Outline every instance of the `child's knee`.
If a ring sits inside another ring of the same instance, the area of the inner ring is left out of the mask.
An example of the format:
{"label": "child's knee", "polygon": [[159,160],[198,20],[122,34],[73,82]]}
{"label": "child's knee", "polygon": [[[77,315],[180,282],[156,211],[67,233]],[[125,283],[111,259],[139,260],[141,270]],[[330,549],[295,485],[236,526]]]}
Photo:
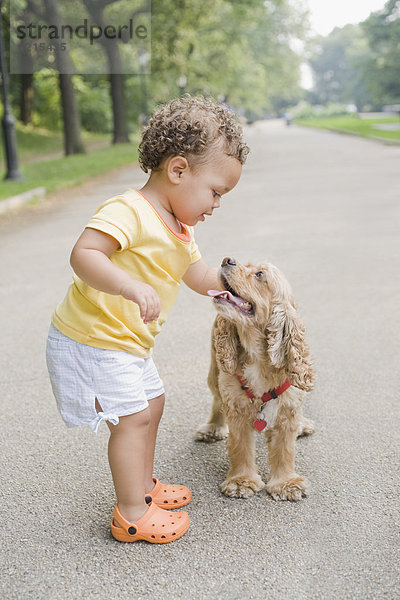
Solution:
{"label": "child's knee", "polygon": [[119,417],[119,421],[118,425],[110,425],[110,429],[111,433],[120,432],[142,428],[148,428],[150,424],[151,417],[151,413],[149,407],[136,413]]}

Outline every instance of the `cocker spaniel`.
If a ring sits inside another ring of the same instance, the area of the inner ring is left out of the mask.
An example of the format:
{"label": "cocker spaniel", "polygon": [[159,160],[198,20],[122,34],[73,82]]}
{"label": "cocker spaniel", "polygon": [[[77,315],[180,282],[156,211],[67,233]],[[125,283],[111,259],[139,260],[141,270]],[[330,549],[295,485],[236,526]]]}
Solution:
{"label": "cocker spaniel", "polygon": [[218,312],[212,331],[212,357],[208,380],[214,399],[211,415],[207,424],[201,426],[196,433],[195,440],[210,442],[228,437],[227,444],[230,461],[230,470],[220,489],[226,496],[248,498],[265,487],[255,465],[255,430],[264,431],[268,446],[270,477],[266,487],[269,494],[275,499],[298,501],[308,493],[306,480],[294,471],[295,441],[298,436],[311,434],[314,429],[313,422],[303,417],[302,408],[305,392],[312,389],[314,380],[308,346],[304,339],[304,327],[298,317],[290,286],[281,272],[273,264],[255,265],[241,265],[231,258],[224,258],[220,271],[220,279],[226,291],[209,291]]}

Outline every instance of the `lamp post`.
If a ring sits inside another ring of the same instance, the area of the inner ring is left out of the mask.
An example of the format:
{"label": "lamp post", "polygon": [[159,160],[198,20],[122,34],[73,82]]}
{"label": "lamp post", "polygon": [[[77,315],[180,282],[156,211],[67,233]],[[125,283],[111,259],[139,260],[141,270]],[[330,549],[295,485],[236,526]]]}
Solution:
{"label": "lamp post", "polygon": [[3,116],[2,123],[4,134],[4,142],[7,166],[7,171],[4,179],[13,180],[21,180],[22,178],[18,168],[18,162],[16,149],[15,120],[11,113],[8,97],[8,93],[7,68],[5,58],[2,23],[2,0],[0,0],[0,70],[2,85],[2,89],[4,113]]}

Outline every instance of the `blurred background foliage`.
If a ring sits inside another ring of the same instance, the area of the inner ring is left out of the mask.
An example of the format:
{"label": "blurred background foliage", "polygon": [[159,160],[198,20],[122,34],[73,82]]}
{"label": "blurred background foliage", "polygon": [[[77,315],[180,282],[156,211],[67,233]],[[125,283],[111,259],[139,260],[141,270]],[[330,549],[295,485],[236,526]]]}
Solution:
{"label": "blurred background foliage", "polygon": [[[373,13],[363,23],[336,28],[327,36],[313,36],[308,25],[307,0],[151,0],[151,73],[116,77],[101,75],[60,76],[55,69],[44,68],[32,75],[10,75],[10,94],[13,113],[23,126],[59,132],[66,136],[79,137],[79,131],[109,135],[112,142],[128,141],[131,134],[135,134],[156,105],[184,93],[211,95],[231,106],[249,122],[259,118],[281,115],[286,112],[313,112],[314,106],[321,115],[321,106],[326,106],[328,114],[344,112],[347,105],[354,105],[357,111],[381,110],[383,106],[400,104],[400,0],[388,0],[382,10]],[[60,8],[72,19],[91,13],[106,17],[128,9],[134,13],[143,9],[145,0],[11,0],[15,11],[27,22],[50,19],[50,15]],[[314,87],[308,91],[301,87],[301,65],[305,61],[312,67]],[[9,41],[9,5],[4,2],[2,14],[6,49]],[[84,141],[77,139],[75,144],[64,145],[66,154],[84,151]],[[79,64],[79,52],[71,50],[71,60]],[[106,50],[99,43],[98,53]],[[68,94],[66,101],[62,102],[62,94]],[[71,120],[65,128],[66,116]]]}
{"label": "blurred background foliage", "polygon": [[400,0],[389,0],[381,11],[374,12],[363,22],[357,25],[347,25],[342,28],[336,28],[326,37],[318,36],[308,42],[307,55],[314,74],[314,86],[308,95],[311,104],[341,103],[354,104],[358,110],[380,110],[385,105],[400,104]]}
{"label": "blurred background foliage", "polygon": [[[242,111],[258,116],[277,111],[302,97],[299,75],[301,57],[290,47],[292,38],[305,39],[308,28],[307,16],[303,3],[286,0],[250,0],[245,3],[237,0],[153,0],[151,8],[152,16],[151,75],[125,76],[125,103],[128,108],[131,127],[135,127],[144,108],[143,93],[147,95],[145,105],[146,111],[151,112],[155,105],[178,95],[182,90],[194,94],[209,94],[224,100]],[[112,128],[112,116],[109,105],[108,76],[76,75],[73,79],[80,111],[82,128],[92,131],[110,132]],[[32,82],[33,92],[33,106],[26,123],[30,121],[43,127],[61,127],[58,84],[55,72],[45,68],[34,75]],[[11,95],[17,118],[21,114],[21,75],[11,75]],[[19,6],[30,22],[35,15],[32,8],[45,15],[45,3],[40,1],[17,0]],[[85,14],[86,10],[81,0],[69,0],[63,7],[67,15]],[[105,14],[116,4],[126,4],[126,0],[103,1]],[[140,2],[129,0],[132,8],[140,9]],[[177,82],[182,76],[185,83],[181,88]],[[142,78],[147,80],[144,92]],[[3,13],[7,22],[7,6]],[[78,62],[80,56],[72,56]]]}

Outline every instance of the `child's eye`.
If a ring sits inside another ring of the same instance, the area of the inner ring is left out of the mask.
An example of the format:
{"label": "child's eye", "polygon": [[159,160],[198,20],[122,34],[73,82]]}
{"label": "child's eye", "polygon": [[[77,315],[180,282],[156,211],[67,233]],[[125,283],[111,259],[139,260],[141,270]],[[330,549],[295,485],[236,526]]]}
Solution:
{"label": "child's eye", "polygon": [[214,190],[212,191],[214,199],[216,197],[220,198],[223,196],[217,192]]}

